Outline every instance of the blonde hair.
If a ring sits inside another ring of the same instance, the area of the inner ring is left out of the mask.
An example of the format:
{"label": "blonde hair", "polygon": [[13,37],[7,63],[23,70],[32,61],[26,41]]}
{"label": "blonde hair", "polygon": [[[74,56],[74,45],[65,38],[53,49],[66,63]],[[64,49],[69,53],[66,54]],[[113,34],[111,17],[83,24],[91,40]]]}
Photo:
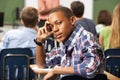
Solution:
{"label": "blonde hair", "polygon": [[112,17],[113,21],[112,19],[111,30],[110,37],[108,47],[111,48],[120,48],[120,2],[114,9],[113,14],[113,19]]}

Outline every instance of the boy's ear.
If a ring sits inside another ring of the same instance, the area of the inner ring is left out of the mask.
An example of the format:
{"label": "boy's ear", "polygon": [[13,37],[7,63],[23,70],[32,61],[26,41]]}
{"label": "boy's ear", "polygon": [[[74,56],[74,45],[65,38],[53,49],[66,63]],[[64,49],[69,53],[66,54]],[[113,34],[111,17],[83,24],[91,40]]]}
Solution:
{"label": "boy's ear", "polygon": [[70,18],[71,20],[72,25],[74,25],[76,20],[76,18],[77,17],[73,16]]}

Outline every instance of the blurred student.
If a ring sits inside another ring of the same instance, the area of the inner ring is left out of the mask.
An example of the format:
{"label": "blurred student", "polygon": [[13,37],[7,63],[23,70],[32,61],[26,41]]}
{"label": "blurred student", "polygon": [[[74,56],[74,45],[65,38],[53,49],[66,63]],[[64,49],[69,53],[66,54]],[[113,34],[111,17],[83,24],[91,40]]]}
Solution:
{"label": "blurred student", "polygon": [[[48,22],[46,22],[44,26],[38,30],[38,32],[35,42],[37,44],[36,51],[36,60],[38,67],[44,68],[45,67],[53,67],[47,74],[46,73],[43,80],[47,80],[51,79],[56,74],[63,74],[64,76],[69,75],[77,76],[79,77],[75,80],[81,80],[89,78],[94,78],[97,74],[102,73],[103,73],[102,65],[103,61],[103,53],[102,53],[100,45],[97,42],[93,34],[87,31],[79,24],[75,24],[76,19],[74,15],[70,9],[66,7],[59,6],[59,7],[52,9],[48,17]],[[43,43],[47,37],[48,37],[53,34],[55,39],[59,42],[61,42],[64,44],[61,46],[53,49],[47,54],[46,55],[44,45]],[[74,80],[74,78],[72,78],[68,80]],[[50,28],[52,28],[52,31],[50,31]],[[41,73],[41,71],[38,71],[38,73]],[[52,66],[56,66],[54,67]]]}
{"label": "blurred student", "polygon": [[85,8],[83,3],[79,1],[73,1],[71,4],[71,8],[73,12],[76,17],[76,21],[77,19],[76,24],[81,24],[86,30],[90,32],[95,36],[97,36],[97,35],[94,22],[91,20],[87,18],[84,18],[83,16],[84,12],[84,8]]}
{"label": "blurred student", "polygon": [[98,15],[97,21],[96,30],[99,38],[99,33],[100,33],[103,27],[110,26],[112,21],[112,16],[110,12],[106,10],[101,10]]}
{"label": "blurred student", "polygon": [[99,39],[100,43],[105,51],[106,49],[111,48],[120,48],[120,4],[117,4],[115,8],[114,9],[113,14],[111,27],[107,27],[103,28],[100,34],[100,38]]}
{"label": "blurred student", "polygon": [[38,5],[39,19],[39,24],[38,22],[39,27],[42,27],[44,24],[48,16],[49,10],[52,8],[59,6],[60,3],[59,0],[38,0]]}
{"label": "blurred student", "polygon": [[120,48],[120,3],[117,5],[116,6],[113,13],[113,19],[111,27],[111,31],[110,36],[108,48]]}
{"label": "blurred student", "polygon": [[37,9],[36,9],[32,7],[27,7],[23,8],[23,9],[21,13],[21,22],[24,26],[23,29],[14,29],[9,31],[4,35],[0,44],[0,50],[4,49],[5,48],[29,48],[33,51],[33,55],[35,56],[36,50],[36,44],[34,42],[34,38],[36,38],[37,32],[37,26],[36,26],[38,22],[38,13]]}

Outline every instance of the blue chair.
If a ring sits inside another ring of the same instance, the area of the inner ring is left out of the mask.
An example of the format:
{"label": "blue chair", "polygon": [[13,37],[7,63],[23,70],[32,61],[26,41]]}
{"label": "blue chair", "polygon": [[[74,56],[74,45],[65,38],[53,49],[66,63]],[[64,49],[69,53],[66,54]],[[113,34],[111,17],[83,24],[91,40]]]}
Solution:
{"label": "blue chair", "polygon": [[111,48],[113,49],[108,49],[104,52],[106,60],[106,71],[107,71],[116,76],[120,78],[120,48]]}
{"label": "blue chair", "polygon": [[115,56],[117,55],[109,55],[111,56],[107,56],[106,59],[106,65],[107,63],[106,67],[106,71],[107,71],[116,76],[120,78],[120,55]]}
{"label": "blue chair", "polygon": [[120,48],[110,48],[112,49],[108,49],[104,51],[105,57],[109,56],[110,55],[120,55]]}
{"label": "blue chair", "polygon": [[[35,77],[35,75],[32,71],[31,69],[30,71],[29,65],[34,63],[34,60],[32,59],[32,60],[30,59],[33,58],[33,56],[33,55],[32,51],[28,48],[9,48],[7,49],[3,49],[0,53],[0,80],[31,80]],[[23,78],[24,76],[24,79]]]}
{"label": "blue chair", "polygon": [[46,52],[50,52],[52,48],[59,46],[59,43],[56,41],[55,40],[52,36],[48,38],[45,40],[45,48]]}
{"label": "blue chair", "polygon": [[54,40],[51,36],[49,39],[48,37],[45,41],[45,48],[46,52],[49,52],[54,46]]}

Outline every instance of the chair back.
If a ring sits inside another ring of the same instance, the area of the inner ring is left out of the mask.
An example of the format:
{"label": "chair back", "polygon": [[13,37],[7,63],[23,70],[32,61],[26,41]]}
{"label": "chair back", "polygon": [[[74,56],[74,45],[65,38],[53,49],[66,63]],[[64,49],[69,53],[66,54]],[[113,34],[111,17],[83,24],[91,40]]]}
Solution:
{"label": "chair back", "polygon": [[50,52],[52,48],[59,46],[59,44],[52,36],[50,37],[45,40],[45,48],[46,52]]}
{"label": "chair back", "polygon": [[120,55],[120,48],[113,48],[105,50],[104,55],[105,53],[105,57],[106,57],[110,55]]}
{"label": "chair back", "polygon": [[[0,80],[33,80],[31,79],[34,78],[34,74],[33,73],[31,69],[30,71],[29,65],[34,63],[34,60],[30,60],[31,57],[33,57],[33,55],[32,51],[28,48],[10,48],[6,49],[3,49],[0,53]],[[24,79],[23,78],[24,76]]]}
{"label": "chair back", "polygon": [[115,55],[109,55],[111,56],[107,56],[106,59],[106,65],[107,63],[106,67],[106,71],[107,71],[116,76],[120,78],[120,55],[118,56],[119,55],[115,56],[117,55],[113,56]]}
{"label": "chair back", "polygon": [[108,49],[104,52],[106,60],[106,71],[107,71],[116,76],[120,78],[120,48],[114,48],[112,49]]}

